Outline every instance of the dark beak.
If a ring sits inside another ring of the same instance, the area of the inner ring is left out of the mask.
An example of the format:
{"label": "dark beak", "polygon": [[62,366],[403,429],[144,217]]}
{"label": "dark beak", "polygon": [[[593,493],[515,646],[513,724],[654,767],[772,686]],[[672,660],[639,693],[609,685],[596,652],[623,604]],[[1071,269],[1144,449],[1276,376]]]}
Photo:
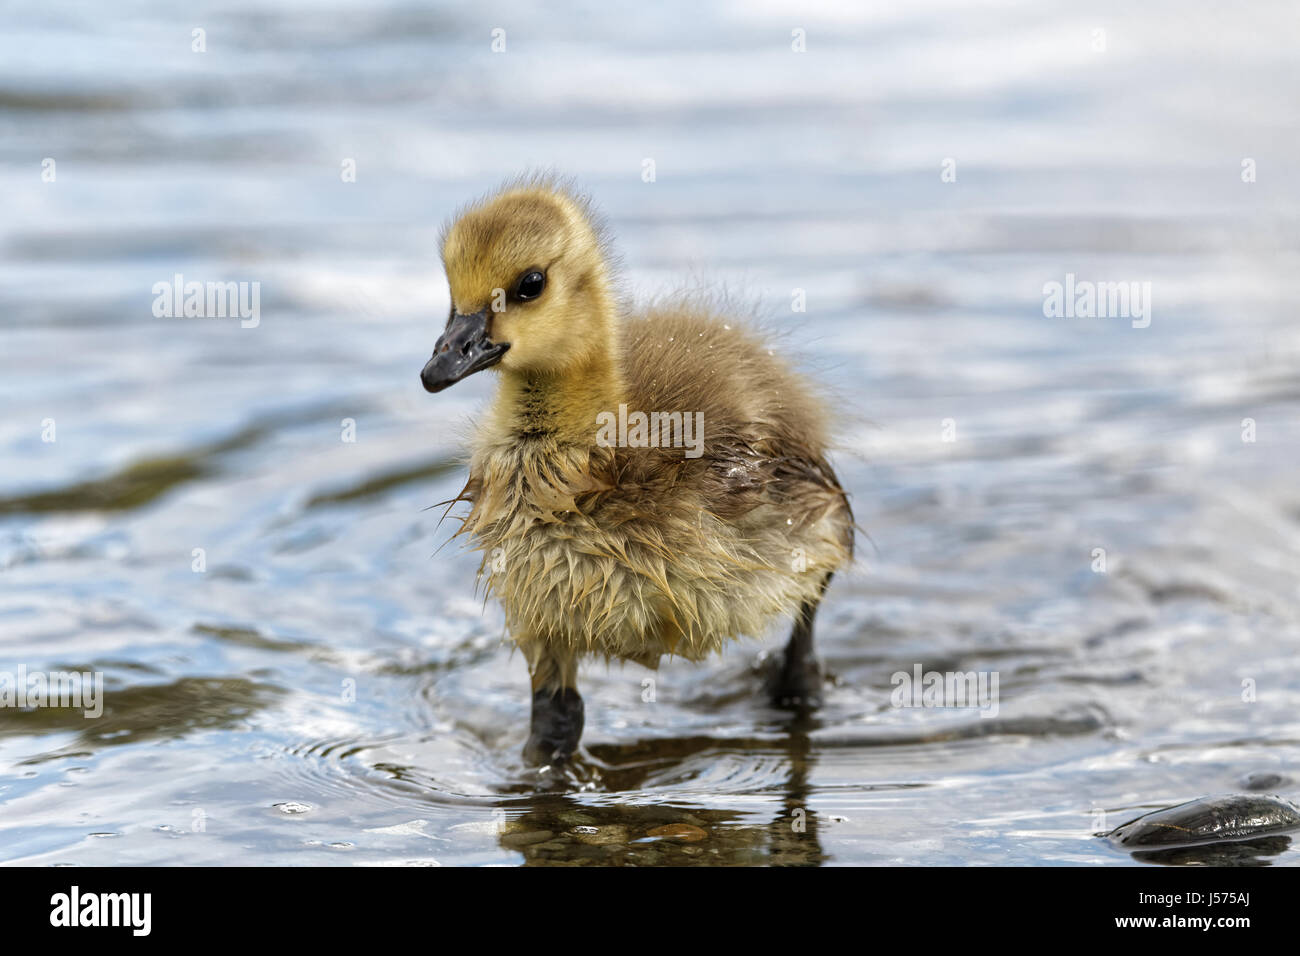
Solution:
{"label": "dark beak", "polygon": [[421,373],[421,381],[427,391],[435,393],[476,372],[495,364],[510,347],[508,343],[492,343],[488,337],[488,312],[482,311],[470,314],[453,313],[444,332],[437,341],[433,354]]}

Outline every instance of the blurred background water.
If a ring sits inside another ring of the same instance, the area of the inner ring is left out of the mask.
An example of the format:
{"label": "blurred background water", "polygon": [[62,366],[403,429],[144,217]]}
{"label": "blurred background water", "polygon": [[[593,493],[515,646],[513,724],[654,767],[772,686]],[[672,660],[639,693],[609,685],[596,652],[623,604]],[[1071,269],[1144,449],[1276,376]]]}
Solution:
{"label": "blurred background water", "polygon": [[[3,3],[0,82],[0,671],[95,670],[105,674],[106,710],[96,721],[70,709],[0,709],[0,860],[42,864],[677,863],[1107,864],[1204,862],[1204,855],[1134,857],[1095,836],[1147,810],[1250,787],[1295,797],[1300,751],[1300,379],[1297,74],[1300,16],[1293,4],[1124,3],[646,4],[221,3]],[[667,662],[647,703],[639,667],[584,669],[588,756],[568,793],[540,793],[518,759],[529,712],[525,669],[504,638],[499,610],[473,593],[474,557],[460,552],[429,507],[460,490],[462,436],[493,384],[484,374],[434,398],[416,380],[449,306],[436,248],[439,228],[458,205],[526,169],[572,174],[608,215],[633,292],[720,285],[762,306],[846,405],[836,464],[866,531],[855,571],[836,580],[819,620],[821,651],[838,682],[813,720],[795,720],[763,703],[758,669],[774,634],[703,666]],[[891,708],[891,674],[914,667],[999,672],[1000,714]],[[1151,322],[1043,316],[1043,285],[1077,278],[1152,283]],[[153,285],[184,279],[260,283],[261,320],[154,317]],[[1233,862],[1297,864],[1285,835],[1234,851]]]}

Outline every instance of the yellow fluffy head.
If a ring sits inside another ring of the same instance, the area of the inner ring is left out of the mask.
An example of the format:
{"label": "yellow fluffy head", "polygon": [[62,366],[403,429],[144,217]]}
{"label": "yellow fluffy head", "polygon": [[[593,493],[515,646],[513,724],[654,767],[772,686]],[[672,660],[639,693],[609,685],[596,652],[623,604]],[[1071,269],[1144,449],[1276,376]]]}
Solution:
{"label": "yellow fluffy head", "polygon": [[550,181],[516,183],[464,210],[448,228],[443,239],[442,255],[450,288],[453,314],[487,313],[489,340],[510,345],[498,364],[504,370],[535,373],[564,373],[608,352],[614,332],[610,271],[601,236],[585,199]]}

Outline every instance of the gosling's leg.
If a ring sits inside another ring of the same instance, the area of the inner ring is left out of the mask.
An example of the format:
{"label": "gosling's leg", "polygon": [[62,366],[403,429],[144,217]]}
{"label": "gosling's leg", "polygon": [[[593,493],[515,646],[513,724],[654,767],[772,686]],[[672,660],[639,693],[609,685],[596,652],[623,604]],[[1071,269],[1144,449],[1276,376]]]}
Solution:
{"label": "gosling's leg", "polygon": [[576,689],[576,659],[562,660],[543,654],[531,666],[533,691],[530,732],[523,754],[526,762],[537,766],[564,764],[578,748],[584,724],[584,704]]}
{"label": "gosling's leg", "polygon": [[776,672],[769,688],[773,702],[778,707],[798,709],[815,709],[822,705],[823,672],[814,650],[814,617],[832,575],[828,573],[821,583],[817,596],[802,605],[797,616],[779,668]]}

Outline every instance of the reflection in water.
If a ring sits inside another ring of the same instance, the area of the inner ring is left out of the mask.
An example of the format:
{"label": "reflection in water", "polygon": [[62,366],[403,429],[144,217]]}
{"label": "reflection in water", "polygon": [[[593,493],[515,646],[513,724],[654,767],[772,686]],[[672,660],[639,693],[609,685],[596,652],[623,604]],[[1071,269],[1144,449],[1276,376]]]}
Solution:
{"label": "reflection in water", "polygon": [[319,493],[307,500],[306,507],[311,508],[354,501],[377,496],[408,483],[434,479],[453,472],[460,465],[457,460],[441,457],[409,467],[387,471],[367,478],[354,485],[342,489]]}
{"label": "reflection in water", "polygon": [[[768,789],[780,792],[780,809],[766,825],[745,823],[738,812],[662,803],[591,803],[564,793],[541,792],[531,797],[515,797],[501,803],[511,817],[501,825],[500,846],[523,853],[525,865],[632,865],[636,866],[741,865],[817,866],[828,858],[820,842],[817,814],[809,805],[809,776],[814,762],[809,734],[816,722],[808,715],[792,715],[782,742],[752,743],[769,751],[775,747],[783,759],[784,780],[773,780]],[[602,782],[616,792],[641,792],[654,772],[688,757],[735,747],[737,743],[704,736],[592,747]],[[593,767],[578,767],[575,774],[580,777],[591,772]]]}
{"label": "reflection in water", "polygon": [[89,753],[105,748],[182,736],[195,730],[222,728],[233,729],[243,724],[285,692],[281,687],[239,678],[184,678],[165,684],[132,686],[104,691],[102,716],[89,720],[81,708],[39,707],[27,710],[0,708],[0,736],[39,735],[75,731],[75,741],[53,752],[31,758],[25,763],[35,763],[79,752]]}
{"label": "reflection in water", "polygon": [[[223,459],[237,452],[246,451],[273,437],[278,430],[317,421],[323,416],[332,416],[340,411],[329,404],[310,409],[290,411],[267,415],[221,439],[201,444],[173,455],[142,458],[103,476],[43,491],[0,497],[0,514],[32,514],[87,511],[125,511],[144,507],[180,485],[219,475]],[[314,504],[359,497],[377,491],[409,481],[446,472],[449,464],[440,459],[423,466],[376,479],[356,489],[320,496],[308,504]]]}
{"label": "reflection in water", "polygon": [[819,836],[820,823],[816,813],[809,805],[811,771],[815,765],[809,733],[818,725],[809,715],[799,712],[791,718],[786,751],[789,763],[789,775],[782,793],[783,812],[777,815],[768,826],[769,864],[787,866],[815,866],[828,859]]}
{"label": "reflection in water", "polygon": [[1272,865],[1269,858],[1279,856],[1291,846],[1292,840],[1287,836],[1273,836],[1235,842],[1153,850],[1136,851],[1131,855],[1139,862],[1164,865],[1231,866],[1259,867]]}
{"label": "reflection in water", "polygon": [[133,463],[110,475],[49,491],[14,496],[0,499],[0,513],[34,513],[88,510],[122,510],[142,507],[176,486],[206,476],[210,471],[200,460],[188,457],[146,459]]}

